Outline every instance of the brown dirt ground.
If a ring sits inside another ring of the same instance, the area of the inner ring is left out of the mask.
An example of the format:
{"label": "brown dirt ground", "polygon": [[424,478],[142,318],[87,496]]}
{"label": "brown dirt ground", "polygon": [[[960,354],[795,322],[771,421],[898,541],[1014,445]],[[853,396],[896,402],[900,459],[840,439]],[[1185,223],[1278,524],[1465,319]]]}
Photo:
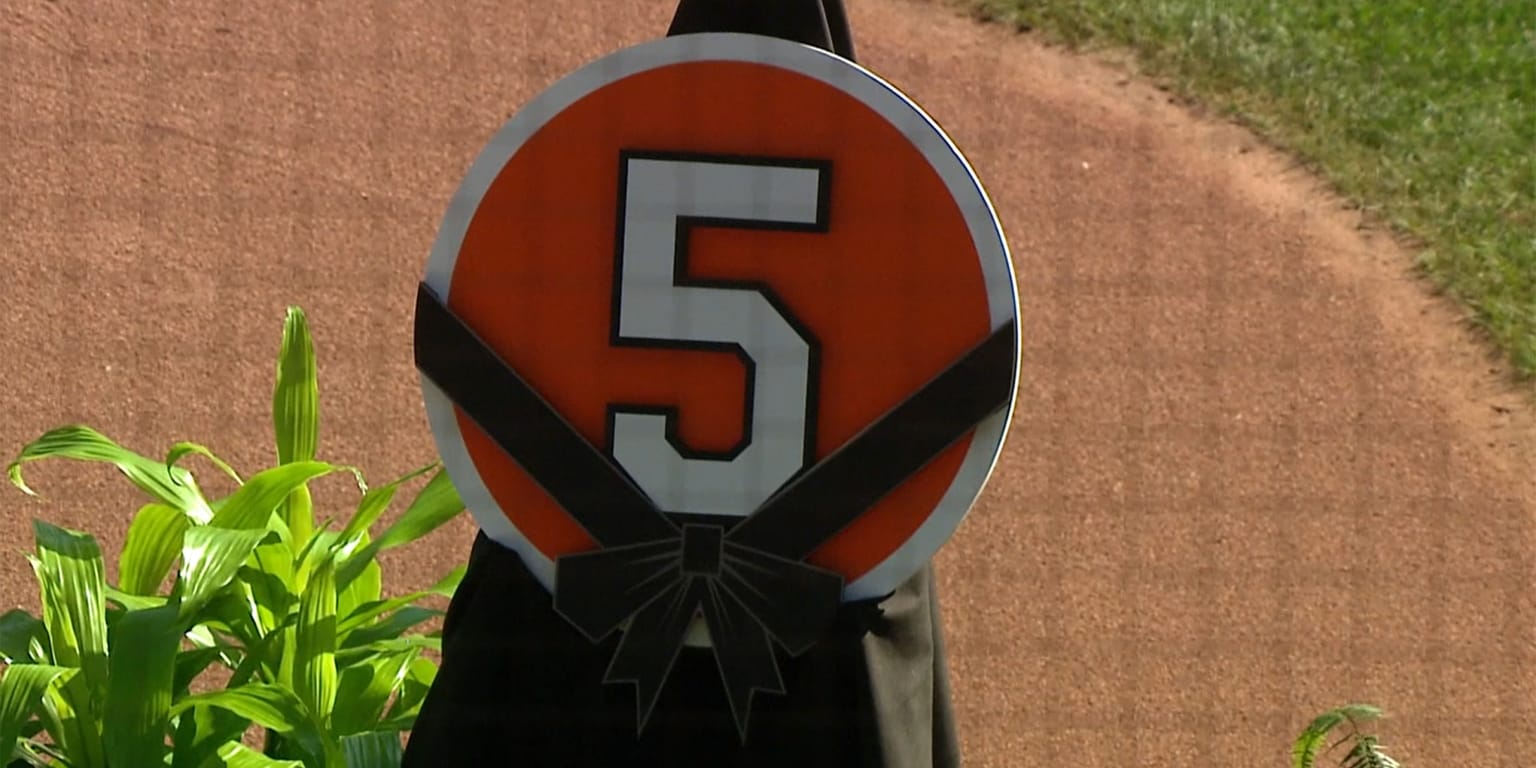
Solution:
{"label": "brown dirt ground", "polygon": [[[1408,275],[1409,256],[1318,189],[1305,173],[1240,130],[1193,114],[1137,78],[916,0],[853,0],[850,7],[862,61],[922,102],[964,147],[997,204],[1014,248],[1027,322],[1020,406],[1005,455],[982,502],[938,560],[968,766],[1285,765],[1288,741],[1315,711],[1356,699],[1380,703],[1396,716],[1383,729],[1407,767],[1536,765],[1535,419],[1453,311]],[[148,454],[197,438],[248,472],[269,462],[269,384],[284,305],[298,303],[310,313],[321,355],[325,456],[389,477],[433,457],[410,355],[410,306],[445,201],[483,142],[522,102],[590,57],[664,33],[671,1],[295,3],[278,16],[234,0],[180,2],[173,13],[130,1],[20,0],[0,7],[0,223],[8,278],[0,287],[0,444],[8,455],[50,427],[81,420]],[[36,606],[26,561],[32,515],[95,532],[115,551],[137,502],[128,485],[108,469],[49,463],[28,473],[46,501],[8,496],[0,590],[7,605]],[[473,529],[467,518],[388,562],[392,590],[425,583],[464,555]],[[320,487],[321,501],[344,498],[341,481]]]}

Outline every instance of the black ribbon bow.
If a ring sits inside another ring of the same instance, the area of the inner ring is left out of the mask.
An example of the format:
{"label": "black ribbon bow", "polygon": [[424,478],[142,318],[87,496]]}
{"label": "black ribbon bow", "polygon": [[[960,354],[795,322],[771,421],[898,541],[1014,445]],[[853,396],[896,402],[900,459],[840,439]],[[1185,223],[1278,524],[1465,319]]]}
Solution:
{"label": "black ribbon bow", "polygon": [[596,642],[630,619],[605,678],[609,682],[629,681],[638,685],[639,727],[644,728],[697,609],[703,612],[736,724],[744,737],[751,697],[757,689],[782,694],[783,686],[770,644],[770,637],[795,656],[812,647],[835,618],[844,582],[838,574],[738,544],[720,526],[686,524],[676,538],[604,549],[558,558],[554,608]]}
{"label": "black ribbon bow", "polygon": [[802,560],[1008,401],[1014,384],[1015,324],[1012,320],[828,457],[795,477],[749,516],[730,526],[672,522],[613,462],[578,433],[423,283],[416,298],[416,366],[562,506],[601,545],[598,550],[557,557],[554,609],[596,643],[629,621],[604,680],[636,684],[638,728],[643,730],[697,611],[703,614],[737,728],[745,741],[751,698],[756,691],[784,692],[771,640],[795,656],[814,645],[834,619],[841,604],[842,577]]}

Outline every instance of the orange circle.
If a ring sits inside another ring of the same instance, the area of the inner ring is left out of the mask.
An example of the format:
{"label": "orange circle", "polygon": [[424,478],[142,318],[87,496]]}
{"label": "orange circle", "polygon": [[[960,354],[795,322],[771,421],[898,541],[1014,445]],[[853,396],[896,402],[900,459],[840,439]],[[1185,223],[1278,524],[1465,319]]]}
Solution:
{"label": "orange circle", "polygon": [[[832,163],[827,233],[696,228],[689,243],[688,277],[765,282],[821,345],[814,461],[821,460],[985,338],[990,329],[986,288],[971,233],[947,186],[916,147],[876,111],[830,85],[781,68],[755,63],[709,61],[674,64],[635,74],[595,90],[550,119],[511,157],[486,192],[466,229],[448,292],[450,307],[586,438],[605,450],[607,406],[616,402],[677,406],[682,441],[699,450],[725,450],[740,440],[747,376],[735,355],[711,351],[617,348],[610,345],[621,150],[670,151],[819,159]],[[953,480],[970,443],[969,436],[947,450],[807,559],[854,581],[896,551],[932,513]],[[550,559],[596,548],[596,542],[468,417],[454,408],[467,452],[498,507],[533,546]]]}

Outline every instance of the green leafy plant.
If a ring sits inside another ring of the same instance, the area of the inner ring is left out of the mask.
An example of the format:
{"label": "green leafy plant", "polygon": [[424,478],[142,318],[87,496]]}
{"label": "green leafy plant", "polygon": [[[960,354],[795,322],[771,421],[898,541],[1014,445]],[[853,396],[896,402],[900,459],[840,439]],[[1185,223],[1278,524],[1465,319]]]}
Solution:
{"label": "green leafy plant", "polygon": [[[319,406],[314,350],[302,310],[288,309],[274,387],[273,413],[278,464],[245,478],[201,444],[178,442],[161,461],[131,452],[88,426],[72,425],[50,431],[22,449],[7,471],[12,484],[29,494],[22,465],[49,457],[112,464],[149,498],[131,521],[118,560],[118,584],[107,584],[101,548],[91,535],[34,520],[35,552],[29,557],[40,588],[41,617],[16,608],[0,617],[0,763],[88,768],[303,766],[307,768],[368,768],[400,764],[402,731],[409,730],[437,670],[424,650],[440,648],[440,633],[416,631],[441,612],[420,604],[430,596],[451,597],[464,571],[456,568],[427,590],[385,599],[377,554],[419,539],[464,510],[441,465],[434,463],[373,489],[356,469],[316,460]],[[361,496],[346,521],[315,520],[310,482],[337,473],[355,477]],[[209,499],[182,461],[196,455],[230,478],[235,490],[220,498]],[[401,515],[374,537],[374,528],[404,486],[430,475]]]}
{"label": "green leafy plant", "polygon": [[[1362,704],[1351,704],[1328,711],[1314,719],[1299,735],[1292,748],[1292,768],[1314,768],[1317,759],[1323,752],[1331,752],[1346,743],[1352,743],[1351,747],[1339,760],[1341,768],[1401,768],[1400,763],[1385,753],[1376,737],[1360,731],[1360,724],[1385,717],[1378,707]],[[1323,748],[1331,734],[1347,724],[1349,731],[1342,739],[1326,749]]]}

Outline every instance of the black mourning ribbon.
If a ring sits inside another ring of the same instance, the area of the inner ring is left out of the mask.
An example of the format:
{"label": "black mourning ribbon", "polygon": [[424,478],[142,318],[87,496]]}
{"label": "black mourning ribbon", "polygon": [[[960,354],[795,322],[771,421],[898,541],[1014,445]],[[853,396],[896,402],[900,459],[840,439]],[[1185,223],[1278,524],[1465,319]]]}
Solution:
{"label": "black mourning ribbon", "polygon": [[697,610],[703,613],[735,722],[744,741],[753,692],[784,693],[770,638],[795,657],[814,645],[837,616],[843,587],[841,575],[803,562],[813,551],[1010,400],[1014,377],[1015,323],[1010,321],[831,455],[796,476],[749,516],[727,528],[720,525],[673,523],[617,466],[570,425],[423,283],[416,298],[415,359],[417,367],[573,517],[601,545],[597,550],[557,558],[554,609],[596,643],[629,621],[604,678],[607,683],[630,682],[637,686],[638,728],[643,731]]}

